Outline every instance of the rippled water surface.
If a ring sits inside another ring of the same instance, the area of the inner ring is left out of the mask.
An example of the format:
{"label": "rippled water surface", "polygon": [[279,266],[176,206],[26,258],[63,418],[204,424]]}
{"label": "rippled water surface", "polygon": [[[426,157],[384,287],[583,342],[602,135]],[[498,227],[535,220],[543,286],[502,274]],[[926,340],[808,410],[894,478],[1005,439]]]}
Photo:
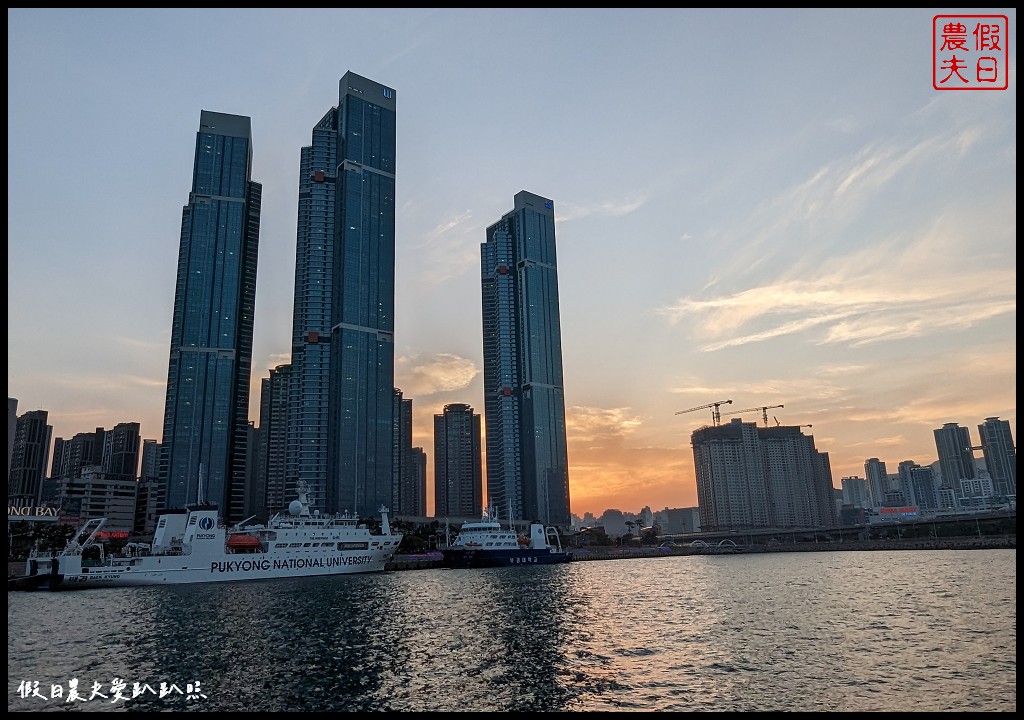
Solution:
{"label": "rippled water surface", "polygon": [[[8,710],[149,711],[165,710],[368,711],[609,711],[859,711],[1016,711],[1016,550],[968,551],[842,552],[673,557],[589,562],[522,568],[400,571],[366,575],[188,586],[8,594]],[[66,701],[73,678],[81,700]],[[122,681],[121,700],[111,687]]]}

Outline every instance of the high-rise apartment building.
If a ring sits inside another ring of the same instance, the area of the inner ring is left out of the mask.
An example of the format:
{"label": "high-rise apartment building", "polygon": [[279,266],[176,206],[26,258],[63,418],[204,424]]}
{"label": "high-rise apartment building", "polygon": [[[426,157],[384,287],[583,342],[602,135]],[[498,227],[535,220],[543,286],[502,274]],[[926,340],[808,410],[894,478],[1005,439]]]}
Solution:
{"label": "high-rise apartment building", "polygon": [[404,397],[400,389],[394,388],[393,419],[394,426],[393,447],[393,484],[392,495],[393,511],[398,514],[409,516],[423,514],[418,512],[415,459],[412,452],[412,423],[413,413],[412,400]]}
{"label": "high-rise apartment building", "polygon": [[158,512],[163,509],[160,505],[166,494],[162,488],[159,469],[160,463],[160,447],[155,439],[144,439],[142,443],[141,462],[136,499],[134,529],[137,534],[153,533],[158,517]]}
{"label": "high-rise apartment building", "polygon": [[945,423],[942,427],[933,431],[936,445],[942,488],[958,488],[962,479],[973,479],[977,477],[977,472],[969,429],[954,423]]}
{"label": "high-rise apartment building", "polygon": [[867,483],[870,500],[873,507],[878,508],[886,506],[886,499],[890,494],[890,486],[885,462],[877,458],[870,458],[865,461],[865,476]]}
{"label": "high-rise apartment building", "polygon": [[59,437],[54,440],[50,478],[74,478],[81,477],[82,471],[86,468],[101,466],[104,428],[98,428],[94,431],[77,433],[69,439]]}
{"label": "high-rise apartment building", "polygon": [[10,474],[17,420],[17,413],[18,399],[9,397],[8,400],[8,474]]}
{"label": "high-rise apartment building", "polygon": [[553,201],[522,190],[514,196],[514,208],[486,230],[486,240],[481,246],[482,315],[488,504],[502,511],[509,508],[516,519],[569,527],[571,522],[564,393]]}
{"label": "high-rise apartment building", "polygon": [[841,486],[844,504],[861,508],[871,508],[871,501],[867,482],[865,478],[851,476],[841,478]]}
{"label": "high-rise apartment building", "polygon": [[418,517],[424,517],[428,515],[427,500],[427,455],[422,447],[413,447],[410,453],[412,478],[415,495],[414,505],[411,514]]}
{"label": "high-rise apartment building", "polygon": [[992,480],[993,494],[998,497],[1015,498],[1016,482],[1016,457],[1010,422],[991,416],[978,426],[982,449],[987,469]]}
{"label": "high-rise apartment building", "polygon": [[381,506],[392,507],[394,352],[396,91],[349,71],[340,80],[339,102],[313,128],[311,145],[301,148],[292,339],[292,383],[290,396],[287,476],[308,488],[316,505],[330,512],[350,510],[365,518],[378,513]]}
{"label": "high-rise apartment building", "polygon": [[918,507],[922,510],[934,510],[940,507],[934,473],[931,467],[923,467],[913,461],[902,461],[898,467],[898,473],[900,486],[905,504]]}
{"label": "high-rise apartment building", "polygon": [[737,418],[725,425],[703,427],[693,432],[691,439],[694,455],[701,529],[714,531],[796,527],[832,527],[839,523],[827,454],[815,450],[813,436],[804,436],[798,426],[780,426],[761,428]]}
{"label": "high-rise apartment building", "polygon": [[119,480],[137,480],[139,476],[140,450],[142,441],[140,422],[125,422],[117,424],[112,430],[104,432],[104,450],[101,467],[110,476]]}
{"label": "high-rise apartment building", "polygon": [[291,365],[279,365],[269,371],[269,376],[261,380],[260,417],[260,446],[257,456],[256,492],[258,496],[254,511],[261,514],[265,510],[268,516],[285,510],[291,501],[297,498],[295,480],[288,481],[287,468],[288,419],[291,376]]}
{"label": "high-rise apartment building", "polygon": [[51,478],[81,478],[84,471],[101,472],[116,479],[137,480],[139,470],[139,454],[141,445],[140,424],[136,422],[118,423],[111,431],[101,427],[92,432],[77,433],[69,440],[55,438],[52,464],[50,474]]}
{"label": "high-rise apartment building", "polygon": [[38,504],[49,456],[52,427],[47,422],[49,413],[44,410],[31,410],[16,419],[7,489],[8,505],[16,507],[28,507]]}
{"label": "high-rise apartment building", "polygon": [[163,431],[161,473],[169,507],[179,507],[202,500],[218,504],[223,518],[242,520],[247,449],[249,393],[262,185],[251,180],[253,150],[250,117],[203,111],[196,139],[192,187],[183,210],[173,311]]}
{"label": "high-rise apartment building", "polygon": [[[442,414],[434,414],[434,449],[435,517],[448,516],[474,517],[480,515],[483,509],[482,453],[480,416],[468,404],[455,403],[444,406]],[[495,508],[500,513],[508,508]]]}

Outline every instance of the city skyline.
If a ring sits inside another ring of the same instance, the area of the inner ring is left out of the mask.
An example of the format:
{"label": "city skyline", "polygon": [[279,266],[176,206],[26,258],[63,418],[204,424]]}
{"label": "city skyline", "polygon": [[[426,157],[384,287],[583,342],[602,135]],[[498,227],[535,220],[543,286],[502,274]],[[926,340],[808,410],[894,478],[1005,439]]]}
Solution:
{"label": "city skyline", "polygon": [[[290,357],[298,188],[295,159],[347,69],[393,88],[403,96],[396,134],[402,182],[396,186],[395,385],[414,403],[413,446],[433,448],[432,417],[450,402],[484,407],[478,252],[486,228],[524,188],[555,201],[572,514],[697,505],[691,432],[711,421],[711,412],[677,412],[730,399],[723,411],[774,406],[768,423],[811,424],[817,450],[828,453],[834,479],[862,475],[866,458],[928,465],[936,459],[934,430],[952,422],[967,427],[977,445],[977,426],[992,416],[1007,420],[1015,435],[1015,9],[975,10],[1009,17],[1010,89],[959,93],[933,90],[931,10],[466,10],[231,11],[227,10],[9,10],[9,396],[19,399],[19,413],[46,409],[54,437],[139,421],[143,437],[160,440],[182,203],[191,174],[196,114],[203,110],[251,117],[254,152],[252,177],[264,185],[248,418],[258,420],[260,381]],[[73,192],[56,193],[37,179],[56,170]],[[341,27],[356,28],[342,53],[328,51]],[[760,411],[738,416],[761,423]]]}

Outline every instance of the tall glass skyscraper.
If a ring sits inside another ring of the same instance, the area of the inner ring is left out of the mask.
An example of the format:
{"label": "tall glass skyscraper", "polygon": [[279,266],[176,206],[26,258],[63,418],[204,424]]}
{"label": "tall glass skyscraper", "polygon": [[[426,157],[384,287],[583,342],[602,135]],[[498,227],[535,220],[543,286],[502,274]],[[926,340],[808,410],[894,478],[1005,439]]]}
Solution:
{"label": "tall glass skyscraper", "polygon": [[394,354],[396,93],[392,89],[348,71],[340,82],[339,102],[313,128],[311,145],[301,148],[292,342],[292,370],[289,415],[287,482],[305,484],[316,506],[329,512],[354,511],[364,518],[378,513],[381,506],[392,507]]}
{"label": "tall glass skyscraper", "polygon": [[251,122],[249,117],[202,111],[196,141],[192,188],[183,211],[172,323],[162,446],[161,479],[166,485],[166,503],[170,508],[205,500],[219,505],[222,516],[230,520],[242,520],[248,425],[249,393],[262,185],[251,180],[252,156]]}
{"label": "tall glass skyscraper", "polygon": [[499,509],[511,508],[516,520],[535,521],[567,527],[570,523],[570,503],[553,201],[522,190],[514,196],[514,208],[486,230],[486,240],[481,246],[481,266],[487,484],[487,503]]}

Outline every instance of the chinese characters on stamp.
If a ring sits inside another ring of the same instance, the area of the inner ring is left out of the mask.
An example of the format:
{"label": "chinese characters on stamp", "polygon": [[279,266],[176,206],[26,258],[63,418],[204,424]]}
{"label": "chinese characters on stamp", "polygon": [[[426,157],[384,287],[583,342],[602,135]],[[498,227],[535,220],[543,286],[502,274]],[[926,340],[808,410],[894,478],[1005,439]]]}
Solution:
{"label": "chinese characters on stamp", "polygon": [[1008,88],[1008,17],[1004,15],[936,15],[933,19],[933,87],[938,90],[1004,90]]}

